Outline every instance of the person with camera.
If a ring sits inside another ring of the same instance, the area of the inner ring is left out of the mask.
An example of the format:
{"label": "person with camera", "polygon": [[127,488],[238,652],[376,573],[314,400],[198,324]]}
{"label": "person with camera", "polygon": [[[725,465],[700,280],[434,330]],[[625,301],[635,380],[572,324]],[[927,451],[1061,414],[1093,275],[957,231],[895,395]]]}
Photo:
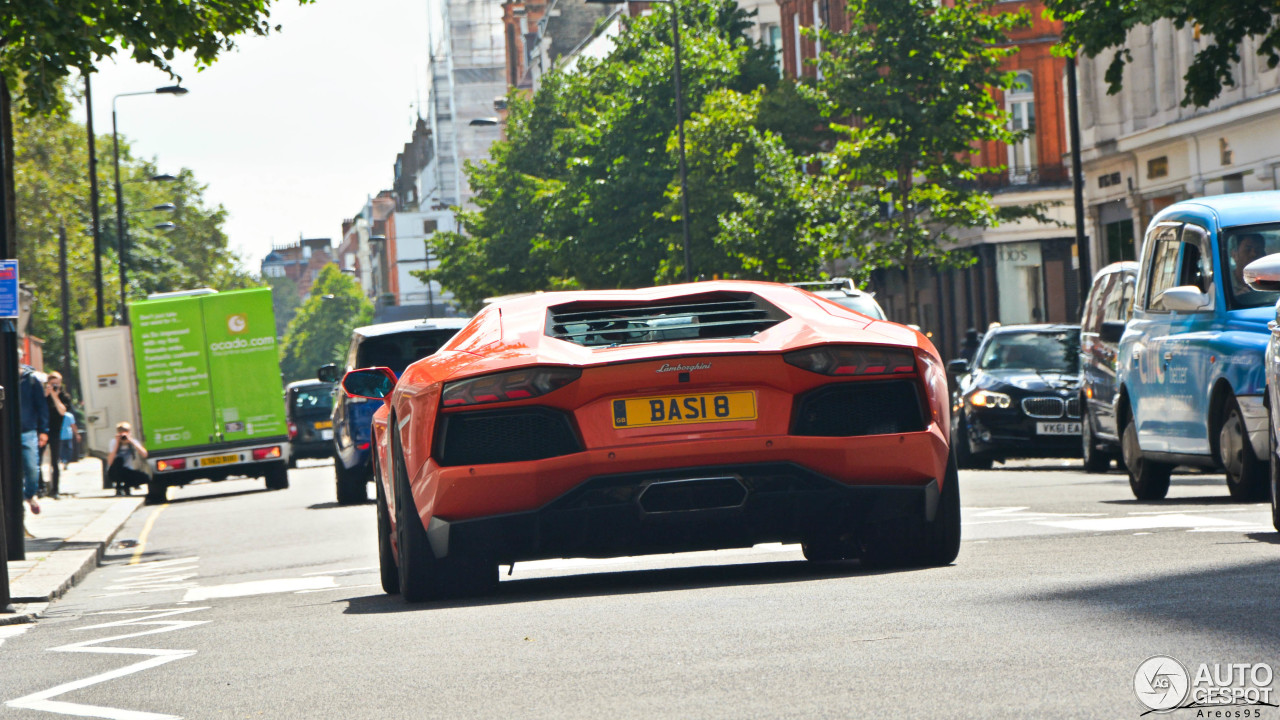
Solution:
{"label": "person with camera", "polygon": [[148,475],[136,467],[149,455],[143,445],[131,435],[131,425],[127,422],[119,422],[116,427],[116,437],[112,439],[107,457],[108,479],[115,488],[117,496],[129,495],[131,488],[148,483],[149,479]]}
{"label": "person with camera", "polygon": [[52,432],[58,433],[57,438],[47,444],[50,460],[50,476],[44,484],[44,495],[56,499],[60,493],[60,483],[62,452],[62,433],[65,417],[70,417],[72,400],[63,383],[63,378],[58,371],[48,373],[45,385],[45,394],[48,405],[49,427]]}

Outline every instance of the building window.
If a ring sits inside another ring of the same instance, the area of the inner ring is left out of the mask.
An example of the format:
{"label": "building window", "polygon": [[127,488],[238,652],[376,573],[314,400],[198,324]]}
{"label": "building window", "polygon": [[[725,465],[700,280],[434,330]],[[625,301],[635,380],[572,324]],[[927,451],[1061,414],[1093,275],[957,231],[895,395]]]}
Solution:
{"label": "building window", "polygon": [[423,221],[423,231],[425,235],[430,235],[436,232],[438,228],[438,221],[433,219],[427,219]]}
{"label": "building window", "polygon": [[772,51],[775,69],[781,74],[783,70],[784,56],[784,49],[782,39],[782,30],[780,26],[776,24],[768,24],[761,27],[761,35],[762,43]]}
{"label": "building window", "polygon": [[819,0],[814,0],[813,5],[813,13],[814,21],[813,26],[815,47],[816,79],[820,81],[824,79],[821,68],[821,60],[822,48],[820,35],[821,31],[824,26]]}
{"label": "building window", "polygon": [[1026,133],[1023,139],[1008,147],[1008,170],[1011,183],[1026,183],[1032,181],[1037,161],[1037,143],[1035,121],[1034,93],[1031,74],[1025,71],[1017,73],[1013,86],[1008,91],[1006,95],[1012,130]]}
{"label": "building window", "polygon": [[1162,156],[1147,161],[1147,175],[1148,179],[1154,179],[1168,176],[1168,156]]}
{"label": "building window", "polygon": [[803,75],[802,24],[801,26],[801,17],[799,13],[793,13],[795,69],[795,76],[798,78]]}

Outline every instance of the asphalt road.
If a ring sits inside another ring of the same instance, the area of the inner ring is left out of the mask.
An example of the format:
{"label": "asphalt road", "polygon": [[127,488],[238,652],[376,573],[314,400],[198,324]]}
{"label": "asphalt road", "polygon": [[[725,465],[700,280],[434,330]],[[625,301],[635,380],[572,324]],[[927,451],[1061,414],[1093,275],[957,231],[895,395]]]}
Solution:
{"label": "asphalt road", "polygon": [[[1150,655],[1170,654],[1193,672],[1200,663],[1275,663],[1280,654],[1280,537],[1271,529],[1268,506],[1230,503],[1221,475],[1178,475],[1166,502],[1133,501],[1123,474],[1085,475],[1075,463],[1052,461],[961,474],[965,540],[957,563],[947,568],[890,572],[865,571],[855,562],[812,566],[795,546],[611,560],[571,560],[518,564],[494,598],[410,606],[378,588],[373,506],[338,507],[328,464],[294,470],[289,491],[266,492],[260,481],[234,480],[171,491],[169,506],[141,508],[122,530],[104,566],[50,608],[50,618],[0,633],[0,718],[52,718],[62,714],[122,718],[653,718],[1139,717],[1146,709],[1134,693],[1135,670]],[[1195,710],[1179,710],[1168,717],[1197,718]],[[1277,708],[1261,708],[1260,717],[1280,717]]]}

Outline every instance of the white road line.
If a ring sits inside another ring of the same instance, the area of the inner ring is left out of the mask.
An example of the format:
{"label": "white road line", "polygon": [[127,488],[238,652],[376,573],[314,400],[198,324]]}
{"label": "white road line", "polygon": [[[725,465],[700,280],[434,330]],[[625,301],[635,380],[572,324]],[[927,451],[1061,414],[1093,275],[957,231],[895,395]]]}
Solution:
{"label": "white road line", "polygon": [[26,623],[16,625],[0,626],[0,645],[3,645],[5,640],[22,634],[34,626],[34,623]]}
{"label": "white road line", "polygon": [[1033,521],[1031,524],[1082,531],[1094,531],[1105,532],[1143,530],[1159,528],[1184,528],[1188,529],[1219,528],[1226,530],[1238,530],[1255,524],[1251,523],[1212,517],[1197,516],[1181,514],[1134,516],[1058,521]]}
{"label": "white road line", "polygon": [[143,617],[100,624],[77,629],[84,630],[135,626],[156,626],[151,629],[50,648],[54,652],[64,652],[129,655],[146,655],[148,659],[114,670],[64,684],[7,702],[6,706],[82,717],[98,717],[113,720],[181,720],[181,716],[82,704],[53,700],[61,695],[139,672],[194,655],[196,650],[155,649],[105,646],[99,644],[185,629],[210,622],[173,620],[161,621],[156,619],[209,609],[207,606],[160,611],[147,610],[113,611],[98,614],[105,615],[151,613]]}
{"label": "white road line", "polygon": [[211,599],[230,598],[264,594],[292,592],[307,590],[330,589],[338,586],[333,576],[319,576],[306,578],[294,578],[254,581],[223,585],[188,588],[183,600],[190,602],[200,602]]}

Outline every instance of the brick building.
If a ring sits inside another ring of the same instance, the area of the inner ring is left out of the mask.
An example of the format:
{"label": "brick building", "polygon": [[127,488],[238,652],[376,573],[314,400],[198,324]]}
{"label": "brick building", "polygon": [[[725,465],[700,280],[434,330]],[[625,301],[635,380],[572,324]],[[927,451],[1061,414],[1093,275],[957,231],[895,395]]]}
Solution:
{"label": "brick building", "polygon": [[327,238],[300,238],[298,242],[279,245],[274,245],[272,250],[263,260],[260,267],[262,277],[286,277],[296,283],[300,298],[306,297],[320,271],[325,265],[335,261],[332,251],[331,239]]}

